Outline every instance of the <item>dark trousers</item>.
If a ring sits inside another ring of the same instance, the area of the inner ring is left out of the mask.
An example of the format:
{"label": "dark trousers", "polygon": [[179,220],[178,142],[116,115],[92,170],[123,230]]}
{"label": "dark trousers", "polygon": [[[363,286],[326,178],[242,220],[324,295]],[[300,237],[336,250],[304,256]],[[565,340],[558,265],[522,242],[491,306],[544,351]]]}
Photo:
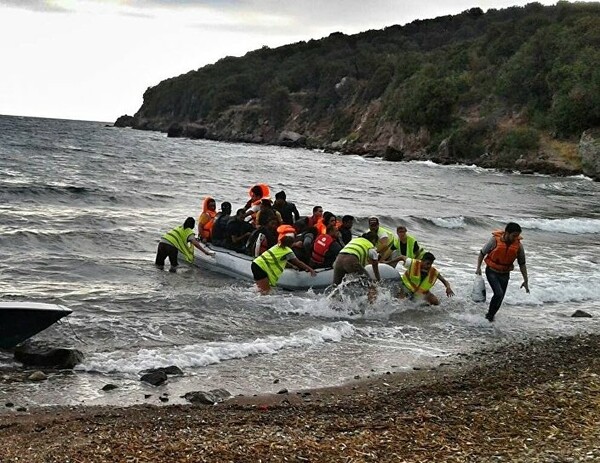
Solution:
{"label": "dark trousers", "polygon": [[178,267],[178,249],[168,243],[160,242],[158,245],[157,253],[155,263],[158,266],[163,267],[166,259],[168,257],[172,268]]}
{"label": "dark trousers", "polygon": [[488,313],[489,318],[493,319],[502,304],[510,277],[510,272],[502,273],[497,272],[487,267],[485,271],[487,280],[493,291],[493,296],[490,302]]}

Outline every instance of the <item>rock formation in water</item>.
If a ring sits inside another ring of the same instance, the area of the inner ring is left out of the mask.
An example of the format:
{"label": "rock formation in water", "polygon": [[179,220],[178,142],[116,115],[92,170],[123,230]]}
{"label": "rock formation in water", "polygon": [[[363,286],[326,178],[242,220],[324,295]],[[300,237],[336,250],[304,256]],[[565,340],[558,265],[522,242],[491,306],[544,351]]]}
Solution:
{"label": "rock formation in water", "polygon": [[579,144],[579,153],[581,157],[582,169],[584,174],[600,182],[600,129],[595,129],[586,131],[583,133]]}

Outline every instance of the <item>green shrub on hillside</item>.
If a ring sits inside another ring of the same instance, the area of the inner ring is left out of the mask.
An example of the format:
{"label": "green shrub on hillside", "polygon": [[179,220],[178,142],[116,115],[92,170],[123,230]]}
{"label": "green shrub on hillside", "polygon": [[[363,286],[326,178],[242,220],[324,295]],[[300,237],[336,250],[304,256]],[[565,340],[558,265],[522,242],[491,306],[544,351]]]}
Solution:
{"label": "green shrub on hillside", "polygon": [[[457,15],[415,21],[404,26],[391,26],[381,30],[372,30],[350,36],[337,32],[324,39],[295,43],[272,49],[264,47],[240,57],[226,57],[213,64],[164,81],[144,92],[144,102],[137,115],[140,120],[176,122],[201,120],[209,124],[230,108],[254,100],[262,102],[264,115],[278,127],[287,123],[292,105],[302,105],[304,110],[294,122],[316,138],[346,137],[351,129],[350,116],[365,112],[373,100],[379,100],[384,113],[370,119],[369,124],[396,123],[413,132],[426,127],[432,140],[444,139],[454,131],[455,156],[476,157],[486,144],[491,145],[492,129],[482,140],[476,119],[497,120],[514,113],[523,115],[528,126],[553,133],[558,137],[576,137],[586,129],[600,124],[600,3],[559,3],[552,7],[537,3],[486,12],[476,8]],[[505,149],[526,145],[527,136],[509,135],[502,143]],[[338,91],[345,78],[351,84]],[[473,137],[473,146],[468,146],[469,137]],[[265,82],[270,90],[265,92]]]}
{"label": "green shrub on hillside", "polygon": [[539,147],[540,134],[537,130],[529,128],[517,128],[509,131],[502,137],[498,143],[497,148],[498,152],[509,153],[519,155],[524,154],[530,151],[537,150]]}

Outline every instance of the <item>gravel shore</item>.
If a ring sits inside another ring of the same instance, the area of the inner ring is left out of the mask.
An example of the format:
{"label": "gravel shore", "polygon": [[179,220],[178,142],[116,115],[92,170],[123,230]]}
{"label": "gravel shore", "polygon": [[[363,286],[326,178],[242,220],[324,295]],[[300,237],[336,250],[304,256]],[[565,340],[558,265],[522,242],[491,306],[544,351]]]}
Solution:
{"label": "gravel shore", "polygon": [[409,374],[391,374],[341,387],[253,397],[239,397],[215,406],[183,405],[162,406],[46,408],[0,414],[0,462],[282,462],[368,462],[498,462],[502,461],[553,462],[600,461],[600,335],[587,335],[514,344],[495,350],[457,358],[452,364]]}

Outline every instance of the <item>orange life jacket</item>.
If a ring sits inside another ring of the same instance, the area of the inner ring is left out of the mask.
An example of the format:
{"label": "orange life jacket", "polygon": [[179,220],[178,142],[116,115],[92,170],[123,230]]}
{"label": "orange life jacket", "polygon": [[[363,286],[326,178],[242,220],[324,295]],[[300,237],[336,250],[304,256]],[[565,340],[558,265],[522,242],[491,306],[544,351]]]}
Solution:
{"label": "orange life jacket", "polygon": [[505,232],[501,231],[497,231],[492,234],[495,238],[496,242],[496,246],[485,258],[486,265],[495,271],[502,273],[507,273],[514,269],[514,265],[513,264],[517,257],[520,245],[521,236],[509,245],[502,238]]}
{"label": "orange life jacket", "polygon": [[[270,189],[268,185],[264,184],[257,184],[249,189],[248,193],[251,198],[252,196],[252,189],[257,186],[262,190],[262,196],[258,199],[252,202],[249,201],[250,205],[247,204],[248,212],[252,207],[256,206],[260,206],[262,199],[270,199]],[[257,215],[260,210],[256,210],[251,212],[249,221],[253,226],[258,227]]]}
{"label": "orange life jacket", "polygon": [[[252,190],[255,186],[259,186],[260,187],[262,191],[262,195],[261,199],[270,199],[270,189],[268,185],[264,184],[256,184],[249,189],[249,196],[253,195],[252,194]],[[260,203],[260,200],[257,202]]]}
{"label": "orange life jacket", "polygon": [[206,241],[210,241],[215,218],[217,214],[217,211],[212,211],[208,209],[208,204],[210,201],[214,201],[214,197],[206,196],[203,202],[203,208],[201,213],[198,219],[198,224],[199,236]]}
{"label": "orange life jacket", "polygon": [[296,232],[295,228],[291,225],[284,224],[279,226],[278,227],[277,229],[278,239],[279,244],[284,236],[288,235],[295,236]]}
{"label": "orange life jacket", "polygon": [[319,264],[323,264],[325,260],[325,256],[329,249],[331,245],[335,240],[333,237],[327,234],[322,234],[316,238],[313,244],[313,249],[311,257],[313,261]]}
{"label": "orange life jacket", "polygon": [[314,225],[317,230],[318,234],[321,235],[326,234],[327,230],[327,228],[323,221],[323,220],[322,216]]}

